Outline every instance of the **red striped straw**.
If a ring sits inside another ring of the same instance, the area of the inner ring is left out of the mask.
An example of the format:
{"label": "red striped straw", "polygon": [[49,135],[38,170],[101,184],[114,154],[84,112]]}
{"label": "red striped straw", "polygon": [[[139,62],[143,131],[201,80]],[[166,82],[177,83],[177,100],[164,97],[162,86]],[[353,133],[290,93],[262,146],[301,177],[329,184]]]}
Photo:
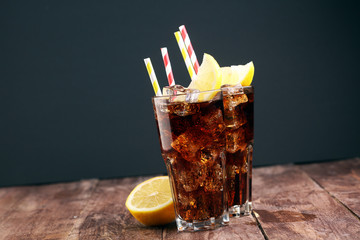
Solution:
{"label": "red striped straw", "polygon": [[152,65],[150,58],[146,58],[145,60],[144,58],[144,62],[147,69],[148,73],[150,79],[156,96],[162,96],[162,94],[156,77],[155,72]]}
{"label": "red striped straw", "polygon": [[181,54],[182,55],[187,69],[191,79],[192,81],[196,77],[196,73],[195,72],[189,56],[184,43],[183,39],[182,39],[180,31],[178,31],[174,33],[174,34],[176,38]]}
{"label": "red striped straw", "polygon": [[169,57],[168,52],[166,47],[162,48],[161,47],[161,51],[165,68],[166,73],[168,80],[169,86],[171,86],[175,85],[174,77],[173,74]]}
{"label": "red striped straw", "polygon": [[198,72],[199,64],[195,53],[193,48],[188,34],[184,25],[183,25],[179,27],[179,29],[181,33],[182,38],[184,42],[185,46],[190,57],[191,62],[193,66],[194,70],[197,75]]}

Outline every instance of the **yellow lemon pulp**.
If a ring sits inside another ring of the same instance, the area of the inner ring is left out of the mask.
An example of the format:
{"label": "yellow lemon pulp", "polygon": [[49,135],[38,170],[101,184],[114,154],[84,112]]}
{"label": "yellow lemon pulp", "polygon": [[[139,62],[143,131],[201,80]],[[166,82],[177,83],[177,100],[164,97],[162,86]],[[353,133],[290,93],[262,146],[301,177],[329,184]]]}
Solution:
{"label": "yellow lemon pulp", "polygon": [[[221,87],[222,80],[222,76],[220,67],[216,60],[210,55],[205,53],[203,59],[201,66],[199,68],[198,73],[194,80],[192,81],[188,87],[189,88],[193,89],[197,89],[201,91],[206,91],[218,89]],[[199,95],[199,101],[206,101],[211,99],[216,95],[216,91],[212,93],[203,93]]]}
{"label": "yellow lemon pulp", "polygon": [[223,67],[221,68],[222,78],[222,83],[221,85],[229,84],[234,85],[240,84],[243,86],[250,86],[253,79],[254,73],[254,65],[252,61],[244,65],[240,65],[228,67]]}
{"label": "yellow lemon pulp", "polygon": [[[188,87],[188,88],[201,90],[201,92],[206,91],[220,89],[221,86],[226,84],[235,85],[240,84],[243,86],[250,86],[254,75],[254,65],[252,61],[244,65],[240,65],[228,67],[220,67],[216,60],[210,55],[205,53],[203,58],[203,62],[199,68],[198,74]],[[207,101],[212,99],[216,94],[216,92],[209,93],[203,93],[199,95],[199,101]]]}
{"label": "yellow lemon pulp", "polygon": [[127,199],[125,204],[128,209],[133,216],[140,222],[148,226],[161,225],[169,223],[175,220],[175,216],[173,200],[171,194],[169,179],[167,176],[161,176],[152,178],[136,186],[133,190],[129,195]]}

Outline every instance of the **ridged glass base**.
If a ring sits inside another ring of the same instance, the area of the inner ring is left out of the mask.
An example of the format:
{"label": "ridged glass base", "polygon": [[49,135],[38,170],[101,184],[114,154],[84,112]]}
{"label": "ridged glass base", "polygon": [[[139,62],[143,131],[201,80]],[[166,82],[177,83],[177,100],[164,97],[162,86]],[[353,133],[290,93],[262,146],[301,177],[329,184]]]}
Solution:
{"label": "ridged glass base", "polygon": [[235,205],[229,208],[229,215],[232,217],[237,217],[250,215],[252,211],[252,202],[248,202],[248,200],[245,204],[241,205]]}
{"label": "ridged glass base", "polygon": [[201,221],[196,221],[188,222],[183,220],[179,218],[176,218],[176,222],[178,231],[188,231],[190,232],[204,230],[216,229],[217,228],[228,224],[229,222],[229,213],[227,212],[220,217],[218,218],[210,218],[209,220]]}
{"label": "ridged glass base", "polygon": [[229,208],[229,215],[232,217],[241,217],[239,216],[244,215],[245,209],[245,204],[243,205],[235,205]]}
{"label": "ridged glass base", "polygon": [[251,214],[253,209],[252,204],[252,202],[247,201],[245,204],[244,215],[249,215]]}

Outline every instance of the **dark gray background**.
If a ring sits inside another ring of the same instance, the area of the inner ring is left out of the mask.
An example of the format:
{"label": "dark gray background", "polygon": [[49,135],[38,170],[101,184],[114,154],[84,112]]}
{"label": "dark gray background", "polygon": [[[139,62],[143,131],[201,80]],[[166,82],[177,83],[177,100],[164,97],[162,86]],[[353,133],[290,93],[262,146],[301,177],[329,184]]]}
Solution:
{"label": "dark gray background", "polygon": [[252,60],[255,65],[254,85],[256,89],[255,119],[255,165],[266,165],[342,158],[360,155],[359,91],[360,51],[359,4],[342,1],[283,1],[176,1],[172,2],[128,1],[0,1],[0,186],[65,181],[96,177],[104,178],[164,173],[165,169],[161,156],[151,102],[153,92],[143,61],[146,56],[151,58],[161,86],[167,84],[159,47],[168,47],[176,82],[187,86],[190,82],[173,34],[182,23],[186,25],[200,62],[204,52],[214,55],[221,66],[246,63]]}

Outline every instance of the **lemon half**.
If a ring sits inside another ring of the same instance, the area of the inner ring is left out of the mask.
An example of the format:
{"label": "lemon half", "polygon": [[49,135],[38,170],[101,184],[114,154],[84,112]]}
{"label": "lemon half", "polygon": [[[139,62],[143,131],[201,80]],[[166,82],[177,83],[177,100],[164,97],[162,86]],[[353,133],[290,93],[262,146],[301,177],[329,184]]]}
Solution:
{"label": "lemon half", "polygon": [[125,204],[128,209],[133,216],[140,222],[148,226],[163,225],[171,222],[175,220],[174,206],[170,187],[169,178],[166,176],[152,178],[136,186],[129,195],[127,199]]}

